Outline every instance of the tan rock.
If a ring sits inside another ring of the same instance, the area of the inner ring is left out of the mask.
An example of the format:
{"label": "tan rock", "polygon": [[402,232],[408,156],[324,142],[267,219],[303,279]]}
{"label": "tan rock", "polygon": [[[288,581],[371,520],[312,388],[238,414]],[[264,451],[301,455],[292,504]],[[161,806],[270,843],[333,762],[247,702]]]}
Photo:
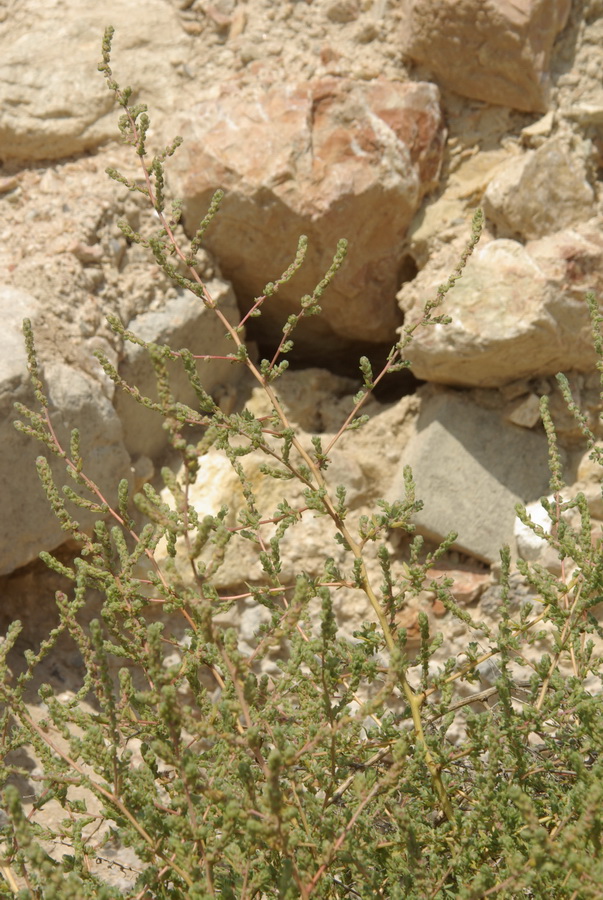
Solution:
{"label": "tan rock", "polygon": [[[598,293],[602,287],[603,242],[593,223],[578,230],[567,230],[524,245],[505,238],[478,245],[461,279],[449,293],[442,311],[451,316],[451,324],[433,326],[419,331],[406,353],[418,378],[452,385],[494,387],[520,379],[572,370],[583,372],[592,370],[596,360],[592,344],[590,320],[584,298],[587,289]],[[398,298],[410,321],[418,318],[426,298],[432,297],[454,266],[455,253],[448,249],[446,266],[444,252],[399,292]]]}
{"label": "tan rock", "polygon": [[327,5],[326,14],[328,19],[333,22],[340,24],[348,23],[356,20],[360,12],[360,5],[358,0],[332,0]]}
{"label": "tan rock", "polygon": [[406,629],[406,648],[410,650],[418,648],[421,643],[421,637],[418,619],[419,610],[416,603],[406,607],[396,614],[395,619],[395,623],[398,629]]}
{"label": "tan rock", "polygon": [[[357,388],[357,383],[352,379],[335,375],[324,369],[307,368],[299,371],[288,371],[274,385],[283,407],[291,422],[306,432],[313,433],[336,432],[351,409],[351,399]],[[261,388],[255,387],[245,407],[257,417],[269,416],[272,411],[269,399]]]}
{"label": "tan rock", "polygon": [[276,279],[292,262],[300,233],[310,238],[306,262],[290,284],[282,287],[263,307],[262,334],[277,337],[288,315],[299,310],[299,296],[312,291],[330,265],[338,238],[348,238],[352,252],[321,301],[323,316],[309,318],[297,335],[308,350],[320,343],[322,353],[336,350],[341,338],[374,342],[391,340],[400,315],[392,301],[397,284],[402,239],[426,192],[437,183],[445,135],[436,87],[430,84],[359,83],[339,78],[267,87],[260,85],[243,95],[235,83],[224,87],[216,99],[194,109],[180,125],[185,138],[184,153],[175,158],[177,194],[185,197],[185,225],[192,234],[205,213],[213,192],[220,186],[228,191],[221,210],[206,235],[206,242],[245,305],[262,292],[267,281]]}
{"label": "tan rock", "polygon": [[601,484],[602,470],[601,464],[597,460],[592,458],[593,451],[603,452],[603,444],[597,443],[593,449],[584,453],[578,465],[577,472],[577,479],[582,482]]}
{"label": "tan rock", "polygon": [[111,22],[115,28],[115,76],[122,87],[144,85],[146,95],[153,97],[154,109],[172,110],[181,100],[182,84],[175,67],[181,59],[184,39],[174,7],[159,0],[145,0],[143,15],[138,0],[107,0],[99,17],[99,9],[87,0],[67,0],[59,5],[27,0],[11,13],[11,27],[0,33],[0,105],[3,111],[0,127],[0,146],[2,159],[55,159],[88,150],[115,136],[117,116],[113,96],[97,69],[104,26]]}
{"label": "tan rock", "polygon": [[540,146],[551,136],[555,122],[555,115],[551,110],[537,121],[522,129],[521,134],[521,141],[523,145],[534,149]]}
{"label": "tan rock", "polygon": [[[603,498],[601,480],[598,484],[589,483],[578,486],[584,494],[587,501],[588,508],[591,516],[600,522],[603,518]],[[599,537],[601,534],[600,525],[596,530]]]}
{"label": "tan rock", "polygon": [[[538,267],[557,290],[562,289],[574,300],[583,303],[585,293],[589,290],[599,295],[603,288],[603,237],[601,233],[602,220],[598,217],[572,228],[551,233],[541,239],[527,242],[526,249]],[[587,216],[591,211],[586,209]]]}
{"label": "tan rock", "polygon": [[549,89],[548,71],[552,48],[556,37],[566,24],[571,5],[569,0],[444,0],[402,0],[402,44],[404,53],[412,59],[429,67],[448,88],[465,96],[526,111],[545,111],[548,103]]}
{"label": "tan rock", "polygon": [[594,192],[587,179],[585,148],[571,147],[568,140],[561,137],[555,137],[545,142],[538,149],[513,159],[497,173],[488,186],[484,198],[483,205],[486,216],[496,226],[498,237],[514,237],[518,235],[528,239],[538,238],[568,227],[591,217],[594,213]]}
{"label": "tan rock", "polygon": [[514,404],[507,410],[506,416],[507,420],[513,424],[526,428],[532,428],[540,422],[540,402],[539,397],[535,394],[531,393]]}
{"label": "tan rock", "polygon": [[[293,508],[303,509],[305,505],[300,484],[269,479],[259,469],[267,461],[263,454],[255,453],[242,460],[262,518],[261,537],[264,546],[235,534],[225,551],[223,563],[210,581],[222,598],[231,597],[234,605],[215,619],[223,627],[236,627],[239,638],[239,648],[248,650],[260,625],[269,617],[268,611],[249,596],[249,586],[267,586],[269,580],[259,558],[263,547],[270,551],[270,540],[275,534],[277,525],[271,519],[278,516],[277,507],[285,498]],[[281,546],[281,566],[279,580],[289,590],[283,591],[286,601],[290,599],[297,575],[302,572],[318,578],[323,570],[325,559],[331,555],[339,566],[345,567],[345,551],[335,543],[328,519],[315,517],[311,511],[305,511],[297,523],[289,529]],[[190,489],[189,499],[199,516],[216,515],[223,503],[230,507],[225,525],[234,530],[240,527],[239,515],[245,508],[241,485],[230,463],[223,454],[211,451],[200,459],[200,472],[195,485]],[[164,541],[159,544],[155,556],[171,583],[178,586],[196,587],[185,541],[179,538],[176,545],[176,559],[168,560]],[[358,590],[343,589],[334,592],[340,624],[352,622],[352,629],[371,616],[367,600]],[[216,549],[210,544],[202,552],[195,565],[210,564]],[[169,491],[164,490],[161,496],[172,507],[174,500]],[[320,618],[317,604],[313,602],[315,622]]]}

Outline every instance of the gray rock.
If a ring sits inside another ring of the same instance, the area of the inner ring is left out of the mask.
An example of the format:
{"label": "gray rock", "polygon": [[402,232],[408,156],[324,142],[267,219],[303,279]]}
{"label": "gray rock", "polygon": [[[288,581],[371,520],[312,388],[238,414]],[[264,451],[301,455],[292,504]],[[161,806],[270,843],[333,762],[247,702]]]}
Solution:
{"label": "gray rock", "polygon": [[[42,549],[51,550],[63,543],[66,537],[49,505],[36,473],[35,460],[40,454],[48,457],[57,485],[77,486],[65,473],[65,464],[33,438],[16,431],[13,422],[19,417],[12,405],[16,399],[37,411],[38,407],[29,382],[23,340],[20,329],[23,313],[33,317],[40,311],[36,301],[20,292],[6,289],[0,292],[0,307],[3,320],[1,380],[0,385],[0,482],[3,509],[0,521],[0,574],[7,573],[33,560]],[[54,362],[40,368],[49,398],[49,411],[56,434],[64,449],[68,450],[71,430],[76,427],[80,430],[82,454],[86,473],[97,485],[109,502],[115,503],[118,481],[124,477],[131,478],[130,458],[123,444],[121,424],[110,401],[99,388],[98,382],[75,368],[59,362]],[[72,506],[71,510],[84,529],[92,526],[98,515]],[[87,499],[97,499],[86,493]]]}
{"label": "gray rock", "polygon": [[0,286],[0,314],[2,325],[0,332],[0,416],[4,419],[13,413],[13,402],[26,395],[27,359],[22,328],[23,319],[28,318],[34,321],[40,310],[40,305],[34,297],[26,292],[9,286]]}
{"label": "gray rock", "polygon": [[[198,298],[190,294],[181,294],[172,300],[167,301],[161,310],[145,312],[133,319],[127,326],[129,331],[149,343],[166,344],[175,351],[186,348],[196,355],[227,355],[235,350],[233,342],[226,339],[224,327],[212,311],[205,308]],[[122,390],[117,390],[115,406],[124,428],[124,443],[133,457],[141,455],[156,458],[167,446],[167,437],[160,415],[142,406]],[[143,396],[157,400],[156,380],[150,357],[143,347],[127,342],[124,348],[124,358],[119,367],[120,376],[131,386],[137,387]],[[203,388],[210,394],[219,386],[223,387],[238,381],[242,373],[242,365],[213,359],[210,363],[198,362],[197,368]],[[196,397],[181,363],[173,361],[169,366],[171,388],[176,400],[197,409]],[[227,318],[235,324],[239,318],[234,294],[231,288],[218,278],[206,283],[209,292]]]}
{"label": "gray rock", "polygon": [[404,496],[403,467],[410,464],[417,486],[417,497],[423,501],[425,508],[414,517],[419,533],[439,541],[452,531],[458,532],[457,548],[489,563],[497,561],[502,544],[514,545],[515,504],[544,496],[548,488],[547,446],[545,437],[506,423],[497,412],[481,408],[462,395],[447,392],[437,394],[423,402],[415,436],[404,450],[390,493],[390,501]]}

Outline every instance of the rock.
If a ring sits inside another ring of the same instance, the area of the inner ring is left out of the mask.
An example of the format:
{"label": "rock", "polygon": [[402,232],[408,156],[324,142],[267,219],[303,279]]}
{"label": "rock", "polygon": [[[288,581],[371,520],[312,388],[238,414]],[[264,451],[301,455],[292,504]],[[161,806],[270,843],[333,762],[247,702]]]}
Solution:
{"label": "rock", "polygon": [[497,412],[481,408],[460,394],[442,392],[423,400],[415,436],[401,453],[399,469],[393,480],[389,496],[390,502],[403,496],[403,467],[410,464],[415,479],[417,498],[423,501],[424,507],[415,517],[417,531],[440,542],[451,530],[459,533],[455,547],[472,556],[490,563],[498,559],[502,544],[514,545],[515,504],[543,496],[548,487],[547,446],[545,437],[505,423]]}
{"label": "rock", "polygon": [[[531,604],[532,608],[536,607],[540,611],[542,607],[542,600],[538,595],[536,590],[532,585],[528,585],[525,579],[517,570],[512,568],[509,577],[509,589],[507,595],[507,600],[512,614],[518,614],[527,603]],[[493,583],[487,587],[480,599],[480,610],[484,616],[485,620],[492,624],[495,628],[499,626],[503,604],[503,587],[500,582],[501,571],[501,565],[500,561],[492,567]]]}
{"label": "rock", "polygon": [[590,483],[582,484],[578,484],[574,487],[580,490],[585,496],[590,515],[599,522],[597,538],[601,537],[601,531],[600,524],[603,519],[603,495],[601,482],[594,484]]}
{"label": "rock", "polygon": [[[222,626],[236,627],[239,635],[239,645],[243,650],[251,643],[257,628],[266,617],[266,611],[248,597],[249,585],[266,586],[267,578],[260,560],[260,545],[235,535],[226,548],[223,563],[210,581],[222,596],[234,596],[238,598],[232,608],[217,619]],[[298,523],[289,528],[281,544],[279,581],[292,588],[298,574],[305,573],[312,577],[319,577],[323,572],[326,558],[331,557],[345,572],[349,567],[346,551],[334,540],[332,524],[326,517],[316,517],[312,511],[306,510]],[[189,489],[189,499],[199,516],[216,515],[223,503],[230,508],[225,524],[231,528],[240,527],[240,514],[245,508],[241,485],[230,463],[221,452],[211,451],[200,459],[200,471],[195,484]],[[268,551],[277,526],[269,521],[278,514],[277,506],[285,499],[295,510],[306,507],[302,484],[272,479],[261,473],[261,465],[268,461],[263,454],[256,452],[242,460],[247,478],[254,492],[258,509],[265,524],[261,530],[264,544]],[[365,620],[373,618],[367,598],[359,590],[339,589],[334,596],[340,624],[347,627],[349,634]],[[176,557],[173,563],[168,559],[164,540],[159,545],[155,555],[159,564],[167,574],[173,586],[194,586],[184,541],[180,538],[176,544]],[[352,460],[340,458],[338,453],[333,453],[336,463],[335,479],[348,487],[353,498],[359,491],[362,474]],[[210,546],[202,551],[199,562],[210,563],[216,548]],[[167,489],[162,492],[163,501],[173,507],[174,499]]]}
{"label": "rock", "polygon": [[576,471],[576,480],[571,489],[571,496],[575,496],[579,492],[584,493],[590,514],[596,520],[603,520],[603,470],[600,462],[597,458],[597,454],[602,454],[603,444],[597,442],[591,449],[583,453],[577,464]]}
{"label": "rock", "polygon": [[[603,288],[603,238],[601,234],[602,219],[597,217],[572,228],[551,233],[541,239],[527,242],[526,248],[537,267],[544,272],[545,276],[557,290],[563,289],[569,298],[582,302],[587,290],[599,295]],[[579,323],[574,322],[574,328]]]}
{"label": "rock", "polygon": [[[233,352],[233,343],[226,338],[225,329],[213,312],[205,308],[198,298],[190,294],[181,293],[172,300],[166,301],[162,309],[143,313],[137,316],[127,324],[128,330],[146,342],[167,345],[173,350],[188,349],[195,355],[226,355]],[[124,442],[132,456],[141,455],[156,458],[167,447],[167,435],[163,427],[163,420],[158,414],[142,406],[120,389],[116,394],[115,407],[124,427]],[[119,374],[129,385],[137,387],[143,396],[157,400],[156,380],[150,357],[143,347],[126,341],[124,348],[124,355],[119,367]],[[198,361],[197,368],[203,388],[209,393],[237,382],[242,374],[242,366],[225,360],[214,360],[208,363]],[[234,325],[240,320],[234,295],[230,287],[218,278],[207,282],[209,292],[227,319]],[[198,402],[181,363],[168,363],[171,389],[177,401],[198,409]]]}
{"label": "rock", "polygon": [[327,18],[334,23],[343,24],[354,21],[358,18],[360,11],[360,7],[359,0],[331,0],[327,7],[326,12]]}
{"label": "rock", "polygon": [[[358,386],[357,382],[350,378],[335,375],[324,369],[307,368],[302,370],[288,370],[275,384],[276,391],[290,421],[304,432],[317,434],[337,431],[351,409],[351,398]],[[258,417],[270,415],[271,409],[268,399],[260,387],[255,387],[245,407]]]}
{"label": "rock", "polygon": [[550,111],[536,121],[522,129],[521,134],[521,141],[522,145],[532,148],[536,148],[542,145],[552,134],[555,123],[555,114]]}
{"label": "rock", "polygon": [[[485,132],[487,142],[494,145],[494,149],[475,154],[463,149],[466,138],[462,137],[464,124],[472,119],[467,114],[461,122],[456,122],[457,134],[448,139],[447,150],[451,157],[450,170],[446,180],[446,189],[425,203],[411,225],[406,242],[407,254],[405,259],[411,263],[409,272],[402,268],[400,272],[401,285],[410,281],[429,261],[433,261],[442,255],[453,267],[456,261],[448,258],[447,253],[450,245],[458,236],[460,223],[464,224],[465,241],[470,233],[471,211],[477,205],[481,205],[484,193],[498,169],[508,161],[510,152],[498,146],[503,132],[500,123],[497,128],[489,127],[486,113],[494,110],[490,107],[483,110],[473,133],[468,138],[478,140],[477,135]],[[451,269],[442,274],[442,280],[447,279]],[[501,116],[509,111],[499,108]]]}
{"label": "rock", "polygon": [[[416,377],[434,382],[460,386],[496,387],[520,379],[574,370],[582,372],[591,370],[597,361],[592,345],[590,320],[584,298],[586,290],[598,292],[602,287],[603,240],[590,224],[577,230],[563,231],[525,245],[504,238],[478,245],[461,278],[447,296],[442,312],[451,316],[452,323],[418,330],[406,353]],[[453,268],[455,256],[450,247],[399,292],[398,298],[410,321],[418,319],[426,298],[432,297]]]}
{"label": "rock", "polygon": [[[558,556],[545,539],[541,537],[517,517],[514,528],[517,552],[520,558],[530,562],[536,562],[555,574],[559,574],[561,570],[561,562]],[[539,500],[526,504],[526,510],[532,522],[546,533],[551,535],[551,519]],[[549,495],[548,500],[553,501],[553,497]]]}
{"label": "rock", "polygon": [[[3,324],[0,358],[0,482],[2,486],[3,515],[0,520],[0,574],[8,573],[34,559],[42,549],[52,550],[65,541],[65,535],[51,509],[36,474],[35,460],[40,454],[48,457],[57,485],[77,486],[66,474],[64,464],[32,438],[17,431],[12,423],[19,417],[13,406],[15,399],[37,410],[37,405],[29,382],[21,323],[26,316],[35,321],[41,314],[41,306],[31,297],[23,292],[5,288],[0,291],[0,305]],[[82,454],[86,464],[86,474],[95,481],[108,499],[115,502],[119,479],[130,476],[130,458],[123,444],[121,424],[110,401],[99,388],[98,382],[71,366],[54,361],[40,368],[47,388],[52,422],[61,443],[68,451],[71,428],[80,428]],[[84,528],[90,528],[99,515],[71,507]]]}
{"label": "rock", "polygon": [[536,394],[530,393],[519,401],[513,404],[510,409],[506,412],[506,418],[511,423],[522,427],[531,429],[537,425],[541,420],[540,409],[540,399]]}
{"label": "rock", "polygon": [[[419,604],[415,601],[410,605],[405,607],[399,612],[395,616],[394,620],[398,629],[406,629],[406,636],[405,651],[411,651],[416,650],[421,644],[421,636],[418,618],[419,610]],[[429,610],[430,601],[425,595],[420,597],[426,609],[421,611]]]}
{"label": "rock", "polygon": [[[351,381],[320,370],[286,372],[275,384],[279,399],[289,419],[300,435],[303,444],[311,452],[312,447],[308,432],[320,433],[325,443],[342,423],[351,407]],[[301,568],[317,576],[322,572],[325,557],[331,555],[344,565],[345,554],[333,539],[333,529],[326,517],[316,517],[311,510],[306,510],[301,521],[287,532],[281,548],[282,576],[285,580],[293,580]],[[199,516],[216,515],[224,502],[229,506],[228,525],[234,527],[239,521],[239,515],[246,505],[240,482],[227,457],[220,451],[211,450],[200,459],[200,470],[195,483],[190,489],[190,498]],[[257,507],[268,524],[284,497],[295,508],[305,508],[304,485],[298,482],[270,478],[261,471],[262,464],[278,465],[275,460],[269,459],[260,451],[255,451],[240,460],[256,498]],[[227,546],[224,564],[213,581],[219,590],[233,589],[249,582],[261,583],[266,579],[259,558],[258,548],[253,542],[237,539]],[[326,471],[327,482],[334,487],[340,484],[345,485],[347,504],[353,509],[366,502],[371,492],[365,472],[353,455],[335,446],[329,454],[331,462]],[[254,388],[245,408],[257,418],[267,417],[271,411],[270,403],[261,388]],[[277,526],[266,524],[263,534],[266,542],[273,536]],[[189,563],[180,561],[177,569],[183,577],[188,577]],[[165,503],[174,503],[167,488],[163,493]]]}
{"label": "rock", "polygon": [[0,288],[0,305],[2,325],[0,332],[0,408],[3,419],[13,413],[13,401],[23,401],[20,392],[24,385],[27,393],[27,357],[22,327],[23,319],[28,318],[34,323],[42,309],[36,298],[24,291],[3,284]]}
{"label": "rock", "polygon": [[498,172],[489,184],[484,197],[483,206],[486,217],[494,224],[498,237],[521,237],[527,239],[538,238],[571,226],[594,215],[594,192],[587,179],[586,164],[579,148],[571,148],[567,139],[556,137],[547,141],[538,148],[512,160]]}
{"label": "rock", "polygon": [[596,103],[577,104],[569,107],[562,107],[561,111],[564,117],[576,122],[583,127],[591,125],[600,126],[603,122],[603,103],[600,94]]}
{"label": "rock", "polygon": [[[515,534],[518,555],[524,560],[537,563],[555,574],[560,574],[565,566],[566,574],[569,569],[575,567],[575,563],[569,558],[564,562],[547,541],[517,517],[515,524]],[[561,492],[561,502],[573,499],[579,493],[584,494],[590,515],[596,521],[591,521],[591,532],[593,547],[601,540],[601,520],[603,516],[603,500],[600,481],[597,483],[577,481],[571,488],[564,488]],[[540,501],[535,501],[526,505],[526,511],[531,521],[548,535],[552,534],[552,520]],[[564,522],[576,533],[580,534],[583,527],[579,508],[571,507],[562,512],[561,516]],[[547,495],[547,501],[554,506],[555,495]]]}
{"label": "rock", "polygon": [[549,69],[551,53],[555,39],[567,22],[571,6],[570,0],[522,0],[516,3],[496,0],[402,0],[402,48],[405,55],[429,68],[446,87],[464,96],[525,111],[546,111],[550,93]]}
{"label": "rock", "polygon": [[59,6],[27,0],[11,13],[10,27],[0,32],[0,104],[3,114],[0,130],[0,158],[26,160],[55,159],[90,150],[115,137],[118,113],[114,106],[114,99],[97,67],[101,57],[101,44],[105,22],[116,27],[114,76],[121,86],[144,86],[145,94],[153,99],[153,106],[172,111],[181,100],[181,80],[175,67],[181,60],[183,39],[175,12],[169,4],[156,0],[146,1],[143,16],[137,0],[109,0],[103,6],[103,15],[99,18],[98,9],[86,0],[68,0]]}
{"label": "rock", "polygon": [[577,470],[577,479],[582,482],[600,485],[603,472],[601,464],[597,459],[597,455],[603,454],[603,444],[599,442],[592,449],[585,452],[578,463]]}
{"label": "rock", "polygon": [[247,308],[269,280],[275,280],[293,262],[300,233],[309,236],[309,247],[305,264],[295,277],[264,305],[261,326],[262,340],[277,340],[288,315],[299,310],[299,296],[312,291],[330,265],[339,238],[349,239],[351,252],[321,301],[324,315],[306,320],[297,332],[298,341],[315,352],[319,343],[323,354],[341,351],[341,341],[390,342],[400,318],[393,299],[398,281],[402,237],[425,195],[437,183],[445,134],[436,87],[422,83],[357,83],[347,79],[329,79],[268,87],[260,85],[244,93],[235,85],[224,85],[218,97],[188,112],[179,127],[185,138],[184,152],[174,159],[176,192],[183,197],[187,232],[194,233],[216,188],[223,187],[227,192],[220,212],[207,232],[205,242]]}
{"label": "rock", "polygon": [[[455,601],[462,606],[468,606],[476,603],[484,591],[491,582],[491,573],[468,565],[463,566],[457,565],[453,567],[445,563],[428,570],[427,574],[430,579],[434,579],[441,582],[445,578],[454,580],[450,590]],[[436,602],[441,604],[441,600]]]}

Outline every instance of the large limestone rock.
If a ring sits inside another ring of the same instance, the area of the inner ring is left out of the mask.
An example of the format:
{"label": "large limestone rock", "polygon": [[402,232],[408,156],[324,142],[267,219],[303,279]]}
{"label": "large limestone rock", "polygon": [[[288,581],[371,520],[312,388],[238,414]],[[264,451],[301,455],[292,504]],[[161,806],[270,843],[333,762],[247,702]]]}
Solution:
{"label": "large limestone rock", "polygon": [[101,43],[105,26],[111,23],[116,28],[115,49],[116,53],[115,76],[123,88],[130,83],[134,88],[144,85],[145,96],[153,98],[153,109],[173,110],[181,98],[182,80],[176,68],[182,57],[182,45],[187,40],[179,27],[175,8],[161,0],[145,0],[143,10],[138,0],[110,0],[102,5],[102,16],[97,5],[85,0],[67,0],[61,4],[26,1],[11,8],[10,15],[0,28],[0,106],[3,110],[0,122],[0,159],[56,159],[97,147],[102,142],[115,137],[117,120],[113,96],[96,66],[101,59]]}
{"label": "large limestone rock", "polygon": [[584,149],[572,148],[568,140],[562,137],[555,137],[543,143],[540,147],[512,160],[500,170],[490,183],[485,193],[483,205],[486,216],[496,226],[498,237],[521,237],[529,239],[538,238],[585,220],[594,214],[594,192],[588,181]]}
{"label": "large limestone rock", "polygon": [[[457,386],[497,387],[517,379],[573,370],[584,372],[593,368],[596,360],[592,346],[591,327],[584,296],[587,290],[601,291],[602,285],[603,244],[595,222],[578,230],[567,230],[524,245],[508,239],[498,239],[477,246],[462,277],[448,294],[442,311],[452,317],[452,324],[431,326],[418,331],[407,351],[415,376],[425,380]],[[449,251],[446,266],[444,254],[424,268],[413,282],[404,286],[397,296],[410,321],[417,319],[426,299],[431,298],[454,266],[454,254]]]}
{"label": "large limestone rock", "polygon": [[445,86],[465,96],[526,111],[545,111],[548,105],[550,85],[548,72],[552,48],[556,37],[566,24],[572,0],[447,0],[402,0],[402,44],[404,53],[412,59],[427,66]]}
{"label": "large limestone rock", "polygon": [[481,408],[461,394],[442,392],[424,400],[417,424],[417,434],[402,451],[399,469],[394,477],[390,493],[391,500],[404,496],[403,467],[410,464],[415,479],[417,496],[425,505],[415,518],[418,531],[432,539],[441,540],[451,531],[458,532],[457,547],[472,556],[490,563],[497,561],[503,543],[514,547],[515,504],[542,497],[548,489],[547,444],[545,436],[506,423],[496,411]]}
{"label": "large limestone rock", "polygon": [[184,152],[175,158],[177,194],[184,197],[186,229],[193,234],[218,186],[227,190],[221,211],[206,234],[206,243],[247,307],[268,281],[275,280],[293,261],[300,233],[310,237],[307,259],[299,274],[265,304],[262,321],[262,336],[276,338],[289,314],[300,311],[299,297],[311,292],[330,264],[339,237],[349,239],[351,254],[322,299],[323,316],[310,318],[298,333],[307,349],[320,342],[323,355],[337,349],[340,339],[370,342],[390,342],[400,318],[394,300],[401,254],[401,241],[425,194],[437,183],[445,135],[436,86],[422,83],[357,83],[341,78],[267,87],[261,84],[244,94],[233,84],[223,86],[217,97],[187,112],[179,127],[185,138]]}
{"label": "large limestone rock", "polygon": [[[0,292],[0,313],[3,324],[0,347],[0,477],[2,497],[2,515],[0,519],[0,574],[8,573],[35,558],[42,549],[52,550],[65,540],[65,535],[51,510],[36,473],[35,458],[43,454],[49,459],[57,483],[75,485],[65,473],[65,465],[31,437],[22,434],[15,429],[13,423],[18,416],[12,403],[17,400],[37,410],[30,384],[21,325],[23,317],[34,321],[42,315],[42,307],[30,294],[4,287]],[[123,444],[121,423],[109,399],[99,388],[99,383],[78,369],[58,361],[43,366],[42,371],[50,403],[49,411],[56,433],[64,448],[68,450],[71,428],[80,428],[82,454],[86,463],[86,472],[111,501],[115,502],[117,484],[123,477],[131,477],[130,458]],[[83,510],[74,509],[84,527],[90,527],[99,516]]]}

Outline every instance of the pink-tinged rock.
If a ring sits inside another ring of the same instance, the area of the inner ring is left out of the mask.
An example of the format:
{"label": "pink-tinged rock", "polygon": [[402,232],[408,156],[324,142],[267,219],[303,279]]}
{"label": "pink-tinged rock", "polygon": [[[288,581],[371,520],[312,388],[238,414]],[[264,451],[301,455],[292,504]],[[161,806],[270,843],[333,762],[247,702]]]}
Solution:
{"label": "pink-tinged rock", "polygon": [[395,622],[397,629],[406,629],[406,649],[415,649],[419,647],[421,642],[421,637],[418,619],[419,610],[414,605],[411,607],[406,607],[396,614],[395,618]]}
{"label": "pink-tinged rock", "polygon": [[572,0],[402,0],[402,40],[404,53],[412,59],[427,66],[446,87],[465,96],[526,111],[545,111],[548,105],[550,56],[555,39],[567,23]]}
{"label": "pink-tinged rock", "polygon": [[437,87],[423,83],[360,83],[334,78],[298,84],[256,86],[243,96],[234,84],[225,85],[217,98],[193,109],[179,127],[185,138],[184,152],[175,158],[176,192],[184,198],[185,227],[191,235],[204,215],[214,191],[221,186],[228,191],[221,210],[206,235],[206,245],[217,257],[224,275],[232,281],[239,298],[247,306],[292,263],[301,233],[310,238],[306,263],[295,278],[265,304],[261,332],[272,339],[279,334],[288,314],[299,311],[299,297],[311,292],[329,266],[339,238],[347,237],[351,249],[343,268],[322,298],[323,316],[309,319],[302,337],[307,346],[320,339],[321,350],[335,349],[342,339],[376,342],[395,340],[395,327],[401,320],[395,301],[403,237],[425,194],[437,184],[445,136]]}
{"label": "pink-tinged rock", "polygon": [[427,573],[428,577],[440,583],[446,578],[451,578],[453,582],[450,591],[455,601],[459,604],[465,606],[476,603],[485,589],[491,582],[490,572],[466,566],[459,566],[452,568],[443,567],[429,569]]}
{"label": "pink-tinged rock", "polygon": [[[462,277],[448,294],[441,311],[451,316],[451,323],[419,329],[407,352],[414,374],[420,379],[456,386],[499,387],[519,379],[572,371],[590,371],[597,364],[592,342],[590,321],[584,297],[587,290],[601,295],[603,288],[603,241],[597,219],[590,224],[561,232],[524,245],[508,239],[493,240],[477,247]],[[454,265],[454,253],[449,249],[449,256],[427,265],[412,282],[404,286],[398,296],[409,322],[418,319],[425,300],[433,296]]]}

